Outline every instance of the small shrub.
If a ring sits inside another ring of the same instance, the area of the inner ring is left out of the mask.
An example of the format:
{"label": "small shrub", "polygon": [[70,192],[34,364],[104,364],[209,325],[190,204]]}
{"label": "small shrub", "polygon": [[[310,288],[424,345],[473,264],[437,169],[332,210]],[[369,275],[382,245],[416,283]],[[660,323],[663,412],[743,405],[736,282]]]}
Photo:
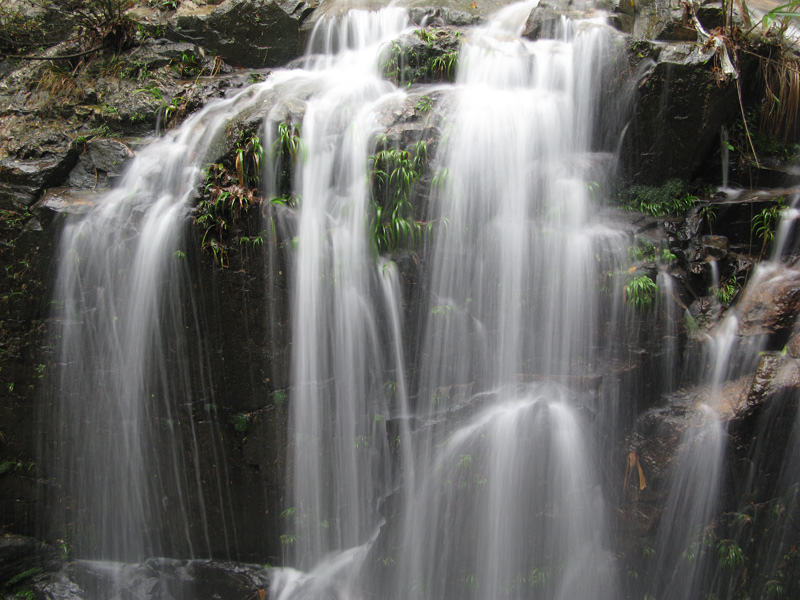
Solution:
{"label": "small shrub", "polygon": [[712,288],[711,292],[720,304],[727,305],[731,302],[738,292],[740,287],[736,277],[724,280],[720,282],[719,286]]}
{"label": "small shrub", "polygon": [[676,179],[672,179],[658,187],[641,185],[630,186],[620,195],[624,208],[641,212],[654,217],[662,217],[668,215],[679,215],[690,209],[698,202],[698,198],[687,193],[682,182]]}
{"label": "small shrub", "polygon": [[659,293],[659,289],[656,283],[646,274],[629,278],[625,286],[624,295],[626,302],[638,310],[644,310],[648,308],[653,304]]}
{"label": "small shrub", "polygon": [[251,420],[251,413],[240,413],[233,415],[232,419],[232,423],[235,430],[240,433],[246,433],[249,427]]}
{"label": "small shrub", "polygon": [[751,225],[751,230],[754,236],[762,241],[760,253],[760,258],[764,253],[768,245],[774,240],[775,235],[775,231],[779,223],[782,213],[785,208],[784,203],[786,199],[782,196],[777,199],[773,205],[763,209],[753,217]]}
{"label": "small shrub", "polygon": [[78,25],[81,35],[81,39],[86,49],[99,48],[109,49],[115,52],[119,52],[135,44],[137,31],[132,21],[124,14],[133,4],[133,0],[62,0],[62,8],[70,12]]}
{"label": "small shrub", "polygon": [[0,5],[0,53],[21,54],[44,43],[46,36],[44,26],[40,18],[27,16],[19,7],[9,7]]}

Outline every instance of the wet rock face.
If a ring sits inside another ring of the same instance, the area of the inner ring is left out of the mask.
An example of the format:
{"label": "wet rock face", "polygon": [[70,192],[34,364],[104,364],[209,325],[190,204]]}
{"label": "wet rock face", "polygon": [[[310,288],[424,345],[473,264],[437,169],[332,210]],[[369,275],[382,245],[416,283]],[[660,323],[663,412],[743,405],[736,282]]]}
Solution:
{"label": "wet rock face", "polygon": [[548,0],[540,2],[531,12],[524,29],[523,35],[533,40],[550,37],[562,20],[562,16],[578,19],[589,17],[595,15],[595,8],[585,1],[579,0],[575,3],[571,0]]}
{"label": "wet rock face", "polygon": [[790,269],[779,268],[764,275],[764,279],[757,285],[749,285],[738,306],[739,322],[739,332],[742,336],[779,335],[785,339],[792,328],[800,311],[800,272]]}
{"label": "wet rock face", "polygon": [[313,12],[314,6],[300,0],[227,0],[218,6],[209,5],[178,11],[175,18],[175,29],[167,34],[181,41],[192,41],[204,47],[208,53],[220,56],[231,65],[255,68],[280,66],[302,54],[300,29],[304,21]]}
{"label": "wet rock face", "polygon": [[672,44],[657,52],[656,63],[640,85],[633,132],[630,139],[629,172],[628,177],[638,183],[656,183],[673,177],[689,179],[704,162],[714,146],[718,145],[720,128],[734,117],[738,108],[738,102],[735,83],[721,81],[713,70],[697,52],[695,44]]}
{"label": "wet rock face", "polygon": [[[647,484],[646,489],[635,491],[632,484],[626,488],[626,499],[629,503],[625,510],[627,526],[641,533],[649,531],[654,522],[652,510],[640,510],[644,504],[658,503],[659,498],[668,491],[666,487],[671,470],[679,451],[680,440],[687,429],[696,425],[698,419],[707,418],[699,408],[703,404],[714,407],[716,413],[726,425],[731,452],[740,458],[753,456],[755,445],[768,443],[774,451],[761,453],[767,462],[780,465],[787,439],[792,434],[794,409],[789,404],[796,405],[796,400],[788,403],[787,399],[796,398],[800,387],[800,361],[777,353],[766,353],[761,356],[754,373],[726,383],[717,388],[710,385],[684,390],[671,397],[667,406],[647,412],[638,419],[628,442],[627,451],[634,453],[642,468]],[[756,434],[763,414],[771,412],[779,416],[771,438],[763,440]]]}
{"label": "wet rock face", "polygon": [[670,469],[677,447],[683,433],[691,424],[692,409],[685,398],[665,408],[650,411],[641,416],[637,421],[629,450],[635,452],[642,467],[647,485],[644,493],[644,497],[656,498],[664,492]]}

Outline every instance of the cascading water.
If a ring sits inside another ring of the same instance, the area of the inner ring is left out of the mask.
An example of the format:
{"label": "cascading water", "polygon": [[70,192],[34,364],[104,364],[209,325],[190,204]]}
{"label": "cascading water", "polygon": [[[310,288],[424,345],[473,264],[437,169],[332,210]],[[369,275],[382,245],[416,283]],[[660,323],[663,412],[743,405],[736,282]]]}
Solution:
{"label": "cascading water", "polygon": [[[183,518],[190,510],[186,500],[193,466],[186,461],[183,444],[196,445],[196,439],[181,440],[163,432],[175,428],[196,389],[181,375],[182,363],[189,359],[184,328],[197,325],[187,321],[181,302],[181,288],[186,279],[181,226],[189,210],[188,201],[199,180],[202,156],[196,156],[199,137],[213,134],[226,123],[224,106],[190,120],[177,136],[155,143],[133,165],[121,187],[99,201],[91,213],[68,224],[62,237],[56,300],[63,304],[63,329],[60,335],[61,360],[65,367],[58,388],[56,469],[75,508],[75,549],[84,556],[131,560],[171,551],[163,537],[164,515],[170,503]],[[202,539],[189,532],[186,519],[178,525],[177,546],[206,553]],[[156,456],[164,453],[171,457],[162,471]]]}
{"label": "cascading water", "polygon": [[[768,504],[781,510],[796,511],[800,478],[794,458],[799,450],[797,420],[800,415],[790,393],[783,392],[773,399],[758,420],[756,441],[747,458],[751,466],[745,482],[725,482],[730,450],[726,445],[727,428],[735,407],[729,406],[737,385],[747,384],[745,400],[751,402],[758,394],[764,372],[780,368],[781,358],[768,350],[769,336],[762,331],[759,335],[743,335],[739,320],[749,317],[738,308],[726,313],[706,340],[704,385],[694,397],[698,405],[684,407],[691,415],[681,437],[669,477],[668,493],[652,551],[657,560],[643,587],[647,594],[657,598],[689,599],[712,593],[718,597],[735,593],[738,578],[730,574],[744,565],[744,549],[760,559],[753,565],[752,589],[746,594],[785,593],[780,581],[791,552],[789,538],[778,517],[764,523],[759,513]],[[781,262],[796,214],[792,207],[781,212],[770,260],[756,265],[741,293],[744,297],[740,305],[753,307],[750,299],[762,293],[763,288],[796,276],[796,272]],[[728,527],[729,538],[719,539],[721,504],[726,483],[739,491],[739,506],[747,506]],[[786,447],[778,453],[778,461],[764,446],[772,434],[785,437]],[[711,290],[720,298],[721,280],[717,261],[711,260]],[[756,522],[767,528],[754,534]]]}
{"label": "cascading water", "polygon": [[[526,597],[539,587],[543,597],[614,597],[617,588],[605,530],[606,514],[595,486],[590,437],[559,382],[594,366],[597,348],[598,306],[592,289],[600,275],[595,254],[625,248],[619,233],[595,222],[588,184],[603,173],[592,161],[592,99],[597,97],[599,79],[609,46],[604,27],[587,23],[561,31],[561,39],[525,42],[518,38],[532,3],[507,8],[464,44],[451,114],[437,163],[448,174],[443,188],[433,195],[431,220],[448,221],[434,241],[431,294],[421,346],[415,413],[432,420],[415,438],[417,485],[403,516],[404,529],[395,554],[384,558],[397,562],[396,597]],[[462,427],[445,417],[460,402],[473,405],[474,415]]]}
{"label": "cascading water", "polygon": [[709,541],[707,528],[711,525],[718,508],[722,478],[724,446],[724,429],[715,410],[704,403],[697,411],[694,419],[680,440],[680,447],[669,485],[669,495],[663,512],[653,554],[659,559],[648,581],[650,595],[656,598],[673,599],[683,599],[696,598],[700,594],[702,579],[714,557],[708,550],[714,543]]}
{"label": "cascading water", "polygon": [[[610,537],[609,476],[601,462],[611,456],[627,389],[604,370],[633,338],[630,304],[656,302],[650,322],[664,323],[663,361],[653,392],[671,391],[678,379],[673,281],[665,264],[645,277],[662,289],[660,299],[633,297],[624,284],[647,266],[630,264],[629,231],[604,215],[600,194],[613,180],[623,123],[627,67],[618,35],[600,21],[554,22],[550,39],[528,40],[520,36],[535,1],[509,6],[463,40],[455,84],[399,88],[381,77],[377,59],[411,25],[405,10],[355,11],[317,23],[302,68],[272,73],[267,81],[210,106],[140,153],[122,185],[65,228],[57,296],[64,304],[60,345],[64,376],[59,383],[58,471],[76,512],[76,553],[82,557],[131,561],[158,555],[217,556],[207,533],[191,530],[190,524],[219,514],[224,529],[232,506],[219,472],[213,498],[199,464],[200,438],[218,439],[212,385],[192,378],[184,363],[207,364],[198,308],[184,290],[190,288],[184,235],[205,162],[219,158],[231,125],[262,114],[263,148],[291,147],[292,161],[278,152],[264,169],[265,196],[283,196],[279,232],[293,241],[285,246],[290,286],[291,350],[287,489],[281,517],[285,567],[272,570],[271,597],[285,600],[324,597],[618,599],[624,592]],[[717,507],[725,432],[714,409],[707,406],[684,436],[662,521],[684,520],[682,528],[660,530],[655,543],[662,566],[647,575],[659,598],[694,598],[705,566],[687,575],[679,563]],[[402,298],[401,265],[376,256],[382,244],[375,239],[387,201],[401,213],[417,187],[426,202],[397,227],[429,229],[417,248],[426,269],[412,299]],[[421,130],[385,133],[389,122],[427,97],[424,139],[407,139]],[[390,201],[375,196],[397,179],[399,171],[379,172],[389,156],[404,168],[420,169]],[[718,384],[727,376],[732,338],[720,334],[713,379]],[[194,430],[198,411],[210,434]],[[230,526],[227,547],[235,550],[237,532]],[[274,336],[279,318],[267,315]]]}
{"label": "cascading water", "polygon": [[[225,145],[226,127],[234,117],[266,101],[274,82],[251,88],[229,100],[217,102],[190,118],[181,129],[153,143],[137,157],[118,189],[98,199],[87,214],[74,216],[63,230],[54,304],[61,327],[55,339],[60,351],[61,375],[54,388],[56,416],[46,418],[56,428],[46,450],[72,507],[70,543],[79,557],[130,560],[159,555],[208,556],[213,552],[207,529],[190,528],[190,521],[211,524],[223,532],[225,548],[235,554],[236,533],[230,524],[231,501],[216,419],[215,393],[205,375],[211,371],[202,336],[204,328],[197,304],[183,292],[192,288],[184,232],[208,156]],[[200,473],[201,442],[212,458],[217,473]]]}

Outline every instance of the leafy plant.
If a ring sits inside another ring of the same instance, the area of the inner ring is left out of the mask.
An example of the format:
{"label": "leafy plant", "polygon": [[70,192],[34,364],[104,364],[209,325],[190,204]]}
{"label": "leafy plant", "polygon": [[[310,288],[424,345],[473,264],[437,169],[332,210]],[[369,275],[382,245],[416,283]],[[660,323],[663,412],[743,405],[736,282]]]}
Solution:
{"label": "leafy plant", "polygon": [[105,48],[110,49],[118,53],[134,44],[136,37],[136,29],[132,21],[124,14],[133,4],[133,0],[67,0],[62,3],[63,9],[71,12],[73,18],[77,23],[80,30],[83,43],[90,48]]}
{"label": "leafy plant", "polygon": [[784,203],[786,199],[782,196],[771,206],[765,208],[752,218],[751,228],[753,235],[762,241],[760,256],[763,256],[768,244],[774,240],[775,230],[780,219],[781,213],[785,208]]}
{"label": "leafy plant", "polygon": [[719,285],[711,289],[711,291],[719,303],[723,305],[728,305],[739,291],[740,287],[736,277],[722,280]]}
{"label": "leafy plant", "polygon": [[[235,180],[230,168],[222,164],[211,164],[206,169],[206,183],[204,187],[203,195],[196,208],[194,222],[203,229],[201,244],[203,250],[211,252],[217,265],[224,268],[228,266],[228,250],[223,240],[224,235],[229,226],[239,220],[242,214],[247,213],[252,205],[261,200],[256,191],[240,183],[240,178],[246,179],[245,172],[236,172]],[[240,158],[238,150],[235,154],[234,163],[243,165],[244,158]]]}
{"label": "leafy plant", "polygon": [[432,187],[440,188],[444,186],[448,178],[449,174],[449,170],[447,167],[443,167],[436,170],[433,175],[431,183]]}
{"label": "leafy plant", "polygon": [[670,264],[676,261],[677,259],[676,255],[667,247],[663,247],[661,252],[660,261],[665,264]]}
{"label": "leafy plant", "polygon": [[272,396],[273,402],[276,406],[281,406],[286,403],[288,396],[287,392],[283,390],[279,390],[274,392]]}
{"label": "leafy plant", "polygon": [[281,196],[275,196],[270,199],[270,203],[273,204],[290,208],[295,208],[299,207],[300,201],[300,196],[293,194],[288,194]]}
{"label": "leafy plant", "polygon": [[170,98],[166,98],[161,90],[157,85],[154,84],[137,90],[136,93],[148,93],[157,103],[156,114],[161,116],[166,129],[170,126],[176,124],[186,107],[186,98],[181,96],[177,96]]}
{"label": "leafy plant", "polygon": [[254,248],[258,248],[263,246],[264,240],[264,234],[267,233],[262,231],[258,236],[252,237],[246,236],[242,236],[238,239],[240,244],[250,244]]}
{"label": "leafy plant", "polygon": [[381,70],[384,77],[389,80],[398,83],[403,79],[401,66],[404,62],[403,57],[403,49],[398,42],[393,42],[383,49],[379,57],[379,61],[382,66]]}
{"label": "leafy plant", "polygon": [[200,59],[190,52],[183,52],[180,58],[173,60],[172,68],[176,71],[181,78],[192,78],[200,76],[203,70]]}
{"label": "leafy plant", "polygon": [[9,579],[5,584],[7,587],[11,587],[27,580],[30,580],[43,573],[42,569],[38,567],[34,567],[18,574]]}
{"label": "leafy plant", "polygon": [[742,549],[735,540],[726,539],[718,541],[717,548],[717,553],[721,565],[730,569],[737,569],[742,567],[745,561]]}
{"label": "leafy plant", "polygon": [[447,29],[424,28],[415,30],[414,35],[424,43],[424,48],[418,44],[394,41],[384,46],[379,57],[379,62],[383,76],[397,85],[446,80],[453,81],[459,54],[459,35]]}
{"label": "leafy plant", "polygon": [[306,154],[305,146],[301,137],[300,124],[294,124],[280,123],[278,126],[278,135],[272,147],[272,157],[288,158],[293,162],[297,161],[298,157],[304,158]]}
{"label": "leafy plant", "polygon": [[644,274],[634,277],[629,277],[626,283],[624,291],[624,297],[626,302],[638,310],[643,310],[647,309],[653,304],[659,293],[659,289],[657,285],[648,274]]}
{"label": "leafy plant", "polygon": [[43,43],[47,34],[45,26],[41,18],[28,16],[19,5],[14,6],[10,3],[4,3],[0,8],[0,52],[13,54],[22,53]]}
{"label": "leafy plant", "polygon": [[180,0],[149,0],[149,5],[163,12],[177,10],[180,4]]}
{"label": "leafy plant", "polygon": [[427,162],[427,145],[423,139],[412,145],[411,150],[403,150],[386,146],[386,140],[382,139],[383,148],[369,158],[371,164],[370,168],[374,214],[371,226],[373,240],[378,251],[385,252],[393,250],[401,246],[413,246],[422,241],[423,236],[431,232],[433,224],[414,220],[411,200],[417,183]]}
{"label": "leafy plant", "polygon": [[235,169],[240,185],[245,186],[249,184],[258,185],[260,181],[264,155],[264,150],[259,136],[255,134],[251,134],[242,136],[237,143],[235,149]]}
{"label": "leafy plant", "polygon": [[430,47],[432,47],[437,37],[435,31],[430,29],[425,28],[415,29],[414,34]]}
{"label": "leafy plant", "polygon": [[629,265],[634,265],[647,262],[660,263],[668,265],[676,261],[677,257],[668,246],[663,246],[660,250],[653,244],[644,239],[639,239],[636,244],[628,247],[627,252]]}
{"label": "leafy plant", "polygon": [[456,66],[457,68],[459,53],[455,50],[450,52],[437,56],[431,61],[431,70],[439,75],[441,80],[453,80],[455,75]]}
{"label": "leafy plant", "polygon": [[449,305],[440,305],[432,307],[430,315],[434,316],[440,316],[447,317],[452,311],[452,307]]}
{"label": "leafy plant", "polygon": [[240,433],[246,433],[249,427],[252,417],[251,413],[241,413],[235,414],[232,418],[233,426],[236,431]]}
{"label": "leafy plant", "polygon": [[433,107],[433,100],[429,96],[425,95],[420,98],[415,106],[416,110],[421,113],[427,113],[431,111]]}
{"label": "leafy plant", "polygon": [[628,188],[620,195],[625,209],[638,211],[654,217],[661,217],[667,215],[679,215],[690,209],[699,201],[697,197],[685,192],[683,184],[680,180],[669,180],[659,187],[639,185],[635,185]]}
{"label": "leafy plant", "polygon": [[708,205],[704,205],[700,210],[698,214],[707,224],[709,229],[709,233],[713,235],[712,227],[716,220],[716,211],[715,207]]}
{"label": "leafy plant", "polygon": [[783,38],[794,21],[800,19],[800,14],[797,9],[800,9],[800,1],[796,0],[782,4],[773,8],[762,17],[761,24],[764,30],[768,30],[773,24],[777,24],[779,37]]}
{"label": "leafy plant", "polygon": [[279,123],[277,127],[277,135],[270,150],[270,158],[273,162],[278,179],[276,183],[279,193],[284,197],[288,198],[292,197],[292,177],[298,161],[305,160],[307,150],[301,136],[301,129],[299,124]]}
{"label": "leafy plant", "polygon": [[391,566],[395,564],[395,560],[393,558],[389,557],[377,557],[376,562],[380,564],[384,567],[388,567]]}

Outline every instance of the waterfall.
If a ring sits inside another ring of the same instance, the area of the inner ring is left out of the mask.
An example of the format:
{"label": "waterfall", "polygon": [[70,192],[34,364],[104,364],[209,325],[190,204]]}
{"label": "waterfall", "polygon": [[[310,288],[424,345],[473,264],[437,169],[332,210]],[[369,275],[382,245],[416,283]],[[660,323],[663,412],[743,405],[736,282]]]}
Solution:
{"label": "waterfall", "polygon": [[[624,592],[611,540],[610,474],[628,391],[606,369],[632,346],[634,304],[623,292],[630,273],[630,231],[606,215],[605,198],[612,188],[629,91],[623,39],[601,20],[559,20],[547,26],[550,37],[533,41],[521,36],[535,0],[508,6],[462,40],[454,84],[396,85],[382,75],[380,61],[393,41],[411,32],[407,11],[394,7],[319,19],[301,67],[273,72],[267,80],[208,106],[139,153],[123,182],[64,228],[57,291],[61,372],[52,460],[74,508],[77,556],[129,562],[155,556],[220,556],[210,529],[224,530],[226,557],[236,558],[236,538],[220,440],[226,433],[218,418],[212,349],[207,346],[203,302],[190,292],[201,257],[187,235],[206,164],[231,151],[230,131],[256,121],[260,145],[270,151],[261,176],[262,209],[270,239],[265,257],[269,274],[286,267],[291,341],[288,392],[287,479],[279,519],[283,566],[271,569],[271,597],[286,600],[323,597],[616,599]],[[684,442],[709,461],[677,476],[666,514],[692,512],[691,522],[674,537],[663,535],[658,548],[666,555],[688,542],[715,502],[716,487],[704,495],[708,505],[694,506],[684,492],[698,476],[715,486],[719,477],[718,450],[723,431],[708,408],[708,429]],[[663,292],[647,323],[665,321],[667,362],[654,394],[675,384],[675,318],[671,278],[664,266],[648,280]],[[276,281],[268,281],[265,329],[275,339],[281,326]],[[405,130],[397,116],[420,113],[426,104],[424,125]],[[216,471],[205,473],[199,455],[211,451]],[[403,279],[420,263],[411,298]],[[653,578],[668,586],[673,571]],[[291,146],[291,162],[279,149]]]}

